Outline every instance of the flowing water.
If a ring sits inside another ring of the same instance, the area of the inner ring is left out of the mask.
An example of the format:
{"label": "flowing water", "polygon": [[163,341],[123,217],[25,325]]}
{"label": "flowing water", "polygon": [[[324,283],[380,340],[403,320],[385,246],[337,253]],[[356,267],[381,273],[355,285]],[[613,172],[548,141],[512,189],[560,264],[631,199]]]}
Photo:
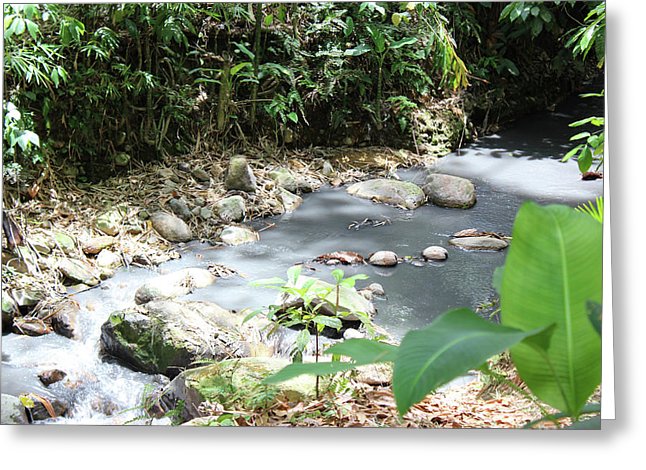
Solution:
{"label": "flowing water", "polygon": [[[447,245],[450,234],[468,228],[510,234],[517,209],[527,198],[542,203],[580,204],[602,194],[603,181],[582,181],[575,162],[561,163],[560,158],[570,149],[569,136],[576,132],[567,126],[570,122],[592,114],[603,115],[600,99],[575,99],[565,103],[557,112],[534,115],[518,121],[510,130],[486,137],[440,160],[436,168],[441,172],[470,178],[475,184],[479,202],[470,210],[449,209],[426,205],[414,211],[408,211],[352,197],[342,188],[326,188],[304,196],[303,204],[293,213],[254,222],[255,228],[262,229],[260,242],[236,247],[214,247],[205,243],[193,242],[177,247],[182,258],[163,264],[157,271],[135,268],[122,269],[100,287],[75,295],[81,307],[79,317],[82,339],[75,341],[53,334],[37,338],[11,334],[2,336],[2,392],[15,395],[32,391],[46,397],[62,397],[74,404],[69,417],[46,422],[118,424],[130,421],[138,416],[137,407],[146,388],[161,379],[101,361],[98,355],[100,328],[111,312],[134,305],[134,292],[146,279],[186,267],[204,267],[211,263],[219,263],[235,269],[242,275],[220,279],[214,285],[191,293],[186,299],[213,301],[225,308],[235,310],[266,306],[275,301],[275,291],[250,287],[249,281],[278,276],[284,278],[286,270],[295,263],[306,263],[306,273],[331,282],[330,272],[334,267],[309,262],[318,255],[335,251],[355,251],[365,256],[380,250],[392,250],[402,257],[420,258],[421,251],[431,245],[445,246],[450,253],[446,262],[406,262],[390,268],[367,265],[342,267],[347,275],[365,273],[370,278],[357,284],[359,288],[376,281],[384,287],[386,297],[374,299],[378,312],[374,321],[398,338],[408,330],[421,327],[446,310],[458,307],[476,308],[490,301],[494,294],[491,282],[494,269],[504,263],[506,252],[469,252]],[[37,377],[39,371],[52,368],[63,369],[75,387],[65,386],[59,382],[45,389]],[[411,169],[399,172],[399,178],[423,184],[426,171]],[[379,226],[352,226],[366,219],[386,222]]]}

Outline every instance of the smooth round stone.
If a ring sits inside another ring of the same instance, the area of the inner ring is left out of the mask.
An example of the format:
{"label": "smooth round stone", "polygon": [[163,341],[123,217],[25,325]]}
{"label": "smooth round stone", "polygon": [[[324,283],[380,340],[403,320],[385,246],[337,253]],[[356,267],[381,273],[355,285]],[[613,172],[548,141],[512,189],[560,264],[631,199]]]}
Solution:
{"label": "smooth round stone", "polygon": [[373,294],[379,296],[383,296],[385,295],[385,291],[382,285],[378,283],[370,283],[372,284],[368,285],[366,289],[370,290]]}
{"label": "smooth round stone", "polygon": [[346,340],[351,339],[361,339],[365,337],[362,333],[357,330],[352,328],[348,328],[343,334],[343,338]]}
{"label": "smooth round stone", "polygon": [[116,241],[115,237],[109,236],[99,236],[87,240],[82,243],[82,249],[85,254],[96,254],[100,253],[103,249],[113,245]]}
{"label": "smooth round stone", "polygon": [[237,226],[226,226],[222,231],[220,235],[220,240],[224,243],[232,246],[255,242],[260,239],[258,232],[255,231],[249,228]]}
{"label": "smooth round stone", "polygon": [[491,237],[465,237],[463,238],[454,238],[448,241],[450,244],[466,250],[480,250],[495,251],[505,249],[509,243],[503,240]]}
{"label": "smooth round stone", "polygon": [[183,220],[173,215],[160,211],[155,213],[151,216],[153,228],[165,239],[171,242],[185,242],[190,241],[193,237],[191,230]]}
{"label": "smooth round stone", "polygon": [[426,260],[431,260],[442,261],[448,259],[448,251],[444,248],[440,246],[429,246],[423,250],[422,255]]}
{"label": "smooth round stone", "polygon": [[429,174],[425,184],[422,188],[430,201],[435,205],[443,207],[468,209],[476,204],[476,198],[475,187],[471,181],[467,179],[450,175],[440,174]]}
{"label": "smooth round stone", "polygon": [[373,265],[382,266],[393,266],[397,265],[398,261],[397,254],[391,251],[378,251],[371,255],[369,259],[369,263]]}

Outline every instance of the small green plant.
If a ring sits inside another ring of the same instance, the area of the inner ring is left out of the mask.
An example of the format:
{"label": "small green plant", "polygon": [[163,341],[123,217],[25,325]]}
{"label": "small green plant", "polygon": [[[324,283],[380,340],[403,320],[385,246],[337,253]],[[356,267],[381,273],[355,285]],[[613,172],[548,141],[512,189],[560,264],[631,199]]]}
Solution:
{"label": "small green plant", "polygon": [[[253,282],[252,286],[273,288],[281,292],[284,303],[280,305],[271,305],[265,310],[255,310],[246,316],[244,323],[259,314],[264,312],[267,318],[272,321],[274,325],[301,329],[295,341],[290,355],[294,363],[301,363],[305,352],[311,340],[311,330],[315,335],[315,361],[318,362],[319,354],[320,335],[326,327],[332,328],[338,331],[342,328],[342,318],[353,314],[359,317],[366,325],[371,321],[365,313],[344,311],[340,309],[342,289],[353,289],[357,280],[367,279],[366,275],[360,274],[345,278],[345,273],[340,269],[335,269],[331,273],[335,283],[329,284],[314,278],[308,278],[301,275],[302,268],[300,264],[287,269],[287,280],[277,277]],[[316,389],[318,394],[318,376]]]}
{"label": "small green plant", "polygon": [[[561,161],[565,162],[577,154],[577,161],[580,172],[585,174],[591,167],[594,160],[599,161],[594,171],[598,171],[602,165],[604,160],[604,153],[605,133],[604,129],[605,123],[605,117],[591,116],[572,123],[568,125],[573,128],[588,125],[592,126],[598,130],[580,132],[570,138],[571,141],[585,141],[577,145],[566,154]],[[581,97],[604,97],[604,91],[597,93],[582,94]]]}

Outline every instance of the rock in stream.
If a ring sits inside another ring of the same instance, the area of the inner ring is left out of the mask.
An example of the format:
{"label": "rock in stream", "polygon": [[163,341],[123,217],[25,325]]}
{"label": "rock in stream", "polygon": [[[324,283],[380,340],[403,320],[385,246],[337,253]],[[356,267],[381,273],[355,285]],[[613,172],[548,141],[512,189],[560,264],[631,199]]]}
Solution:
{"label": "rock in stream", "polygon": [[409,182],[391,179],[373,179],[356,183],[347,188],[347,192],[352,195],[360,198],[367,199],[396,206],[400,206],[409,209],[414,209],[424,204],[426,199],[425,195],[421,188],[413,183]]}
{"label": "rock in stream", "polygon": [[476,202],[476,198],[475,187],[472,182],[464,178],[449,175],[434,173],[430,173],[422,189],[428,198],[430,202],[438,206],[452,208],[459,208],[466,209],[472,207]]}
{"label": "rock in stream", "polygon": [[116,358],[122,363],[133,370],[153,374],[160,373],[173,378],[183,370],[198,365],[197,361],[210,360],[220,361],[224,359],[248,356],[258,349],[253,347],[254,338],[259,337],[251,325],[241,325],[242,317],[209,302],[185,302],[165,300],[150,302],[143,306],[113,312],[101,328],[101,346],[105,355]]}
{"label": "rock in stream", "polygon": [[148,281],[137,289],[134,299],[136,304],[143,304],[155,300],[169,299],[189,294],[195,289],[207,287],[215,282],[216,277],[207,270],[199,268],[187,268],[175,272],[159,276]]}

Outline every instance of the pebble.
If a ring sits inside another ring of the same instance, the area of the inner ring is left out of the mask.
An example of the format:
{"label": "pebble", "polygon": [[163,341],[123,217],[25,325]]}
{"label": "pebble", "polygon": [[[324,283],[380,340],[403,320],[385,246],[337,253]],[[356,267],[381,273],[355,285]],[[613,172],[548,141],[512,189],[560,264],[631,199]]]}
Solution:
{"label": "pebble", "polygon": [[448,259],[448,251],[444,248],[440,246],[429,246],[423,250],[422,255],[426,260],[435,260],[440,261]]}
{"label": "pebble", "polygon": [[368,285],[366,289],[370,290],[373,294],[379,296],[383,296],[385,295],[385,291],[382,285],[378,283],[370,283],[372,284]]}

